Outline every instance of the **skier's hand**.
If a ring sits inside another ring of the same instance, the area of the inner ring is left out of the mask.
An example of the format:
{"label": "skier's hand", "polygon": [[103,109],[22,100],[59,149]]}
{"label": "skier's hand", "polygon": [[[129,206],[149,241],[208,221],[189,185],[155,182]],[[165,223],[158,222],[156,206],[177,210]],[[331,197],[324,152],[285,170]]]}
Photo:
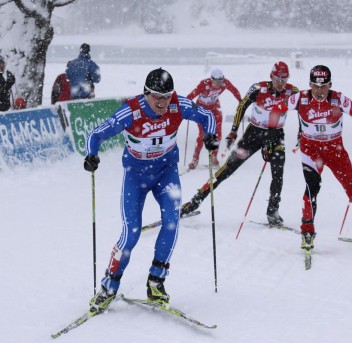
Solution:
{"label": "skier's hand", "polygon": [[208,134],[203,137],[203,141],[207,150],[211,151],[216,150],[219,148],[219,144],[220,144],[217,136],[215,135]]}
{"label": "skier's hand", "polygon": [[237,138],[237,131],[233,130],[232,129],[226,138],[226,145],[229,150],[230,150],[231,147]]}
{"label": "skier's hand", "polygon": [[262,152],[263,161],[270,162],[271,159],[273,154],[275,141],[275,135],[276,129],[270,128],[269,128],[267,132],[267,135],[264,139],[264,140],[261,152]]}
{"label": "skier's hand", "polygon": [[98,167],[99,162],[100,164],[100,159],[98,156],[92,155],[87,155],[84,161],[84,169],[90,172],[94,172]]}

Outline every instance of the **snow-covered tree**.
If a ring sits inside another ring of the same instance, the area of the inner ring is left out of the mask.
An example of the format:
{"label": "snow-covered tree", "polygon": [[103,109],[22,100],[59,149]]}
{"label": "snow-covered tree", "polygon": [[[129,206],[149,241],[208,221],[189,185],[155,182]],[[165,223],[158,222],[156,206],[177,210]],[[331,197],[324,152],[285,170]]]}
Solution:
{"label": "snow-covered tree", "polygon": [[16,90],[17,95],[26,98],[28,103],[28,107],[35,107],[42,104],[43,86],[45,73],[46,57],[48,48],[52,40],[54,33],[51,23],[52,14],[55,8],[65,6],[77,0],[0,0],[0,38],[2,43],[0,52],[6,60],[7,66],[16,76]]}

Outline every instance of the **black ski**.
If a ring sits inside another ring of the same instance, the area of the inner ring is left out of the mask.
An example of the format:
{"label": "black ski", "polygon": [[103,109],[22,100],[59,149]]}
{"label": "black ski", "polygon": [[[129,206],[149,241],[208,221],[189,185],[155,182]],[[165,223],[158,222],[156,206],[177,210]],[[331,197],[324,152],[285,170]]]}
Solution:
{"label": "black ski", "polygon": [[301,234],[301,231],[297,229],[289,227],[285,225],[273,225],[268,223],[253,221],[249,221],[252,223],[265,226],[269,228],[273,228],[278,229],[285,231],[290,231],[297,234]]}
{"label": "black ski", "polygon": [[146,299],[146,300],[141,299],[127,298],[122,294],[120,296],[122,300],[123,300],[130,304],[137,304],[144,307],[151,309],[155,309],[162,312],[167,313],[176,317],[181,318],[187,321],[188,322],[200,327],[208,329],[214,329],[218,326],[217,325],[213,325],[209,326],[191,317],[180,310],[168,304],[159,303],[157,302]]}
{"label": "black ski", "polygon": [[[153,228],[155,228],[161,226],[162,223],[161,220],[160,220],[153,223],[146,225],[142,227],[142,232],[147,231]],[[180,219],[182,219],[198,215],[202,212],[199,211],[195,211],[191,212],[182,216]]]}

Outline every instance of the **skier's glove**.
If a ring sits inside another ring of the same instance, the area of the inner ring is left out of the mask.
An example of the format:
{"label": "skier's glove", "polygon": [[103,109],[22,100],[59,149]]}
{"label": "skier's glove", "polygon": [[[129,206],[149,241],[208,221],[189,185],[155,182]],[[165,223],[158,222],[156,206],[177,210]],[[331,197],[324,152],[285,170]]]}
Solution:
{"label": "skier's glove", "polygon": [[100,159],[98,156],[92,155],[87,155],[84,161],[84,168],[86,171],[93,172],[98,169],[98,164],[100,163]]}
{"label": "skier's glove", "polygon": [[275,141],[275,139],[276,129],[272,128],[269,128],[267,132],[267,135],[264,140],[261,152],[262,152],[263,161],[270,162],[275,146],[274,147]]}
{"label": "skier's glove", "polygon": [[231,147],[237,138],[237,130],[232,129],[226,138],[226,144],[228,150],[229,148],[229,151]]}
{"label": "skier's glove", "polygon": [[211,151],[216,150],[219,148],[219,141],[217,136],[215,135],[208,134],[203,137],[203,141],[207,150]]}

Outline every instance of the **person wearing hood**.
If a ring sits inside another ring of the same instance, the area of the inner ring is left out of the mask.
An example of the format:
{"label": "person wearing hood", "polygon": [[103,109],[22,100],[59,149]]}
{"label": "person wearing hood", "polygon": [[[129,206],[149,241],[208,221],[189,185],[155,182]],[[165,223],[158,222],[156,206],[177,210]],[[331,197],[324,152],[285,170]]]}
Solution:
{"label": "person wearing hood", "polygon": [[11,89],[15,82],[15,76],[8,70],[7,69],[5,74],[5,66],[6,66],[4,58],[0,55],[0,111],[5,111],[9,110],[11,106],[10,97],[11,93]]}
{"label": "person wearing hood", "polygon": [[100,70],[99,66],[91,59],[90,52],[90,45],[86,43],[83,43],[80,48],[80,52],[78,58],[68,62],[66,70],[67,79],[69,80],[70,84],[71,96],[73,100],[80,99],[95,98],[94,83],[99,83],[101,79]]}

